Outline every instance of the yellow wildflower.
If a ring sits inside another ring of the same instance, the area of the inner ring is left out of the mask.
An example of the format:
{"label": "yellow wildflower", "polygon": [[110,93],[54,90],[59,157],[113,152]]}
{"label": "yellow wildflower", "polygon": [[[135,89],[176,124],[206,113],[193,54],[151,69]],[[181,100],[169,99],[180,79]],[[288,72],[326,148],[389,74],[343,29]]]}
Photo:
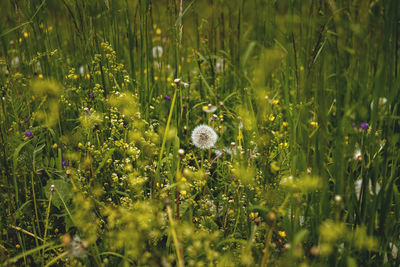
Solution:
{"label": "yellow wildflower", "polygon": [[269,119],[270,121],[274,121],[275,120],[275,116],[271,115],[270,114]]}
{"label": "yellow wildflower", "polygon": [[285,231],[278,231],[278,233],[280,237],[285,238],[286,236],[286,235]]}

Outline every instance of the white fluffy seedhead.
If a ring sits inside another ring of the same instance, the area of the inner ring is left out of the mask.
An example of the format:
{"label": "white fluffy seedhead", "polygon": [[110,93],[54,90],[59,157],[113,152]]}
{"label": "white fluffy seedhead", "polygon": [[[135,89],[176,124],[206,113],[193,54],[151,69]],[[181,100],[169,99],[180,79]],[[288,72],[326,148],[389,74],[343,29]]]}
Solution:
{"label": "white fluffy seedhead", "polygon": [[209,126],[207,125],[198,125],[193,131],[191,136],[193,144],[197,147],[201,149],[209,149],[213,147],[217,141],[218,137],[217,133]]}

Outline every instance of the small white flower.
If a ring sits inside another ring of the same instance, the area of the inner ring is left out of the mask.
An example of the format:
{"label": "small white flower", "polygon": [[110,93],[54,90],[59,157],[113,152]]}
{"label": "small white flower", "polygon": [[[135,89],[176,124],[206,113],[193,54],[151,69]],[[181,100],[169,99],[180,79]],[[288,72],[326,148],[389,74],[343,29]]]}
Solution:
{"label": "small white flower", "polygon": [[359,200],[361,191],[362,183],[362,179],[359,179],[355,181],[354,186],[355,184],[355,189],[357,200]]}
{"label": "small white flower", "polygon": [[198,125],[193,131],[191,136],[193,144],[197,147],[201,149],[209,149],[213,147],[217,141],[218,137],[217,133],[210,127],[207,125]]}
{"label": "small white flower", "polygon": [[154,46],[152,50],[153,58],[161,58],[163,54],[163,48],[160,46]]}
{"label": "small white flower", "polygon": [[304,216],[300,215],[299,218],[299,225],[302,226],[303,225],[305,220]]}
{"label": "small white flower", "polygon": [[42,71],[40,62],[36,62],[36,64],[34,66],[35,71],[37,72],[41,72]]}
{"label": "small white flower", "polygon": [[219,73],[223,72],[224,67],[224,63],[223,59],[219,58],[216,60],[215,69],[217,73]]}
{"label": "small white flower", "polygon": [[378,101],[379,105],[383,105],[386,104],[387,100],[388,99],[384,97],[380,97],[382,98],[379,98],[379,103]]}
{"label": "small white flower", "polygon": [[353,157],[355,160],[360,160],[358,161],[362,160],[362,155],[361,150],[357,148],[354,152]]}
{"label": "small white flower", "polygon": [[[369,192],[372,195],[378,195],[381,189],[381,187],[379,183],[377,182],[374,189],[372,182],[370,179],[368,186]],[[362,185],[362,180],[361,178],[355,181],[355,190],[357,199],[358,201],[360,196]]]}
{"label": "small white flower", "polygon": [[338,247],[338,251],[339,253],[343,253],[345,246],[344,242],[343,244],[342,242]]}
{"label": "small white flower", "polygon": [[88,69],[87,65],[81,65],[79,68],[79,73],[82,75],[86,74],[87,72],[88,74]]}
{"label": "small white flower", "polygon": [[210,113],[214,113],[217,109],[217,107],[212,105],[213,104],[209,104],[205,106],[203,106],[202,110],[205,112]]}
{"label": "small white flower", "polygon": [[88,245],[86,241],[82,241],[79,236],[75,235],[72,241],[70,250],[71,254],[73,257],[82,258],[86,257],[86,256]]}
{"label": "small white flower", "polygon": [[[384,106],[387,102],[387,98],[383,97],[380,97],[378,100],[378,107],[380,107]],[[372,101],[370,106],[372,111],[373,108],[374,106],[374,101]]]}
{"label": "small white flower", "polygon": [[284,185],[287,184],[291,184],[289,183],[293,182],[293,177],[291,174],[290,176],[284,177],[281,179],[280,184]]}
{"label": "small white flower", "polygon": [[14,57],[11,61],[11,66],[14,67],[18,67],[19,63],[19,61],[20,61],[18,56]]}

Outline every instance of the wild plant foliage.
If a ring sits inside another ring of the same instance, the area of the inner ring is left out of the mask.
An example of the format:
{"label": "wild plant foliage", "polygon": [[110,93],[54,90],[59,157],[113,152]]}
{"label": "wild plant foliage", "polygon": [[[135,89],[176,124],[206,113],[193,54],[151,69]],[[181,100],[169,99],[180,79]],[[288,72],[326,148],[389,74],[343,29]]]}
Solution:
{"label": "wild plant foliage", "polygon": [[263,0],[164,0],[99,0],[87,1],[5,0],[1,2],[0,35],[0,266],[379,266],[400,266],[400,181],[399,68],[400,4],[397,0],[375,1],[371,0],[285,1]]}

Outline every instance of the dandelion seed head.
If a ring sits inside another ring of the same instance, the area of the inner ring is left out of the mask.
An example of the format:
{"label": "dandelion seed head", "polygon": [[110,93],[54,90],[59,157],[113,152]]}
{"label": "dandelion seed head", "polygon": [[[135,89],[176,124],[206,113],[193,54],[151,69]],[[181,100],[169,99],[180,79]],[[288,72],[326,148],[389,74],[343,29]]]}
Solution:
{"label": "dandelion seed head", "polygon": [[197,147],[201,149],[208,149],[212,148],[215,144],[218,138],[218,136],[216,132],[210,126],[206,125],[198,125],[193,131],[191,136],[193,144]]}

